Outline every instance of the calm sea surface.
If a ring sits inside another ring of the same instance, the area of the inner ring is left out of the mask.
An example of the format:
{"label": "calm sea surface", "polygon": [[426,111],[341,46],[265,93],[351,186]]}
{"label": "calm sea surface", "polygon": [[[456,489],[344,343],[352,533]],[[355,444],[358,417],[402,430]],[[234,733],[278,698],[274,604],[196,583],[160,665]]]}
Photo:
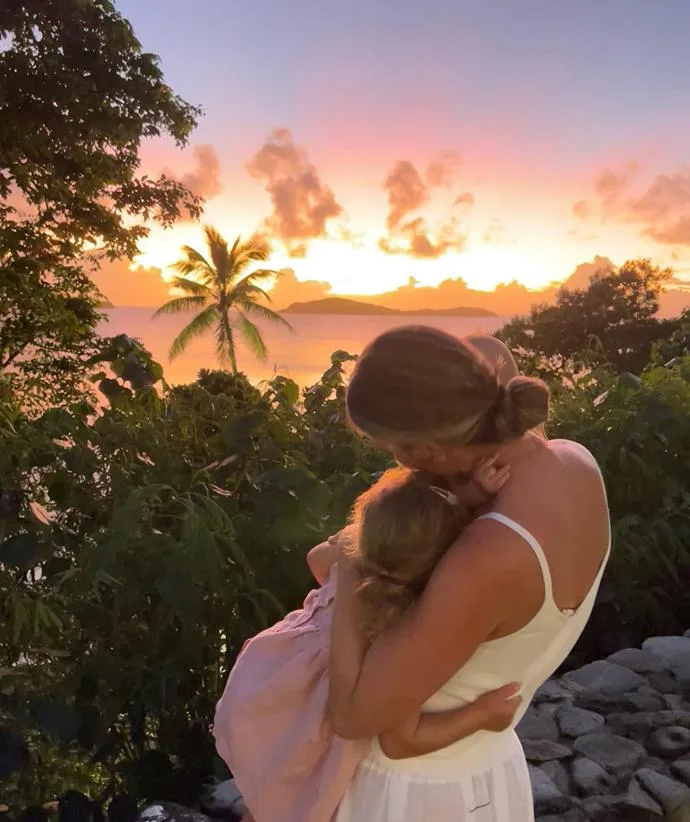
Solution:
{"label": "calm sea surface", "polygon": [[[315,383],[328,365],[333,351],[343,349],[353,354],[360,353],[368,341],[384,330],[413,323],[431,325],[460,336],[479,331],[494,332],[508,320],[501,317],[414,317],[318,315],[285,315],[294,329],[294,334],[279,326],[259,323],[269,351],[268,361],[260,363],[249,353],[240,338],[238,346],[238,367],[256,382],[279,373],[291,377],[302,387]],[[183,355],[171,363],[168,359],[168,350],[174,338],[193,315],[165,316],[155,320],[150,319],[154,309],[118,307],[106,310],[108,321],[101,324],[100,333],[111,336],[125,333],[142,341],[164,368],[167,381],[176,384],[194,381],[200,369],[217,367],[214,355],[213,338],[211,334],[192,343]]]}

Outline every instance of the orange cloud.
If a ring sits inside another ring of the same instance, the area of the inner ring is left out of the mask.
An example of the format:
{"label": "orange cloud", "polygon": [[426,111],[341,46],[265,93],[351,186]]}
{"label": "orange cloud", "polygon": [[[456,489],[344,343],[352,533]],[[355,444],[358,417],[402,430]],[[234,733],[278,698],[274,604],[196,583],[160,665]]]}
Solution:
{"label": "orange cloud", "polygon": [[321,299],[328,296],[333,296],[331,292],[331,285],[325,281],[312,280],[302,281],[298,280],[293,269],[283,269],[270,290],[271,304],[277,309],[283,309],[295,302],[303,302]]}
{"label": "orange cloud", "polygon": [[169,169],[164,169],[163,174],[171,179],[177,179],[193,194],[205,200],[212,199],[223,189],[220,180],[220,162],[215,148],[209,144],[201,144],[193,147],[193,155],[195,162],[195,169],[179,177]]}
{"label": "orange cloud", "polygon": [[454,181],[461,162],[460,157],[456,151],[448,150],[441,153],[433,160],[428,164],[426,172],[426,179],[429,186],[433,187],[450,186]]}
{"label": "orange cloud", "polygon": [[[420,258],[437,258],[452,250],[460,251],[465,248],[466,238],[460,231],[457,219],[452,216],[432,232],[423,217],[419,216],[409,219],[410,215],[426,205],[430,198],[429,190],[430,184],[424,180],[414,164],[407,160],[397,162],[382,185],[388,194],[389,209],[386,223],[387,235],[379,240],[379,247],[388,254],[405,254]],[[445,158],[432,163],[427,171],[427,178],[431,177],[439,186],[449,179],[449,159]]]}
{"label": "orange cloud", "polygon": [[[605,169],[599,176],[595,184],[595,191],[604,216],[623,222],[638,225],[642,235],[664,245],[690,245],[690,167],[685,166],[670,174],[657,174],[640,194],[624,196],[631,183],[640,170],[637,162],[630,162],[619,170]],[[589,212],[589,205],[582,200],[573,207],[574,214]]]}
{"label": "orange cloud", "polygon": [[585,200],[580,200],[574,204],[572,208],[572,212],[575,217],[580,220],[585,220],[590,216],[591,212],[591,207],[589,203]]}
{"label": "orange cloud", "polygon": [[453,203],[453,207],[457,207],[464,206],[471,209],[475,202],[473,193],[469,192],[464,192],[457,197]]}
{"label": "orange cloud", "polygon": [[278,128],[271,132],[263,145],[247,165],[248,172],[254,177],[263,181],[272,201],[273,213],[265,222],[266,229],[284,244],[290,256],[304,256],[309,240],[326,236],[327,224],[330,219],[340,216],[343,210],[331,189],[321,179],[315,167],[310,163],[305,150],[295,145],[290,129]]}
{"label": "orange cloud", "polygon": [[113,262],[104,262],[99,270],[92,274],[91,278],[106,299],[115,305],[122,306],[135,306],[156,307],[161,305],[170,299],[169,289],[162,277],[162,271],[158,268],[146,268],[139,266],[132,271],[129,260],[118,260]]}

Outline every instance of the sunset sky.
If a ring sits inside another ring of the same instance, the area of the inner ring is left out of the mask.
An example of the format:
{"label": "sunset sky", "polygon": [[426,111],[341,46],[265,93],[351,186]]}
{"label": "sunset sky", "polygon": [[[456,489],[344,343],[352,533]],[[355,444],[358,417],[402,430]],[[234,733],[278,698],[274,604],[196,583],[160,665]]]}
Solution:
{"label": "sunset sky", "polygon": [[[205,219],[230,237],[265,227],[277,248],[271,266],[293,268],[298,280],[327,281],[333,293],[372,294],[394,289],[413,278],[427,286],[460,276],[474,289],[489,289],[514,279],[533,289],[567,277],[577,265],[602,254],[617,263],[639,255],[673,266],[681,277],[690,275],[690,48],[690,4],[685,0],[580,0],[576,3],[523,0],[116,0],[117,7],[131,22],[145,49],[160,54],[167,81],[188,101],[202,106],[205,114],[184,153],[161,141],[144,146],[143,171],[155,175],[166,169],[208,198]],[[163,269],[177,258],[181,243],[201,244],[200,226],[184,222],[168,232],[155,230],[142,247],[141,265]]]}

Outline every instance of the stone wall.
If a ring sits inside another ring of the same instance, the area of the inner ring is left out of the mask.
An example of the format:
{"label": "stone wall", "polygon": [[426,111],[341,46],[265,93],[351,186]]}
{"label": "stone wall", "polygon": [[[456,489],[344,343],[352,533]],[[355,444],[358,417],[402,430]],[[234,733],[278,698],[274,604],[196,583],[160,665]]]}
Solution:
{"label": "stone wall", "polygon": [[[647,640],[641,649],[620,650],[606,660],[594,662],[547,682],[539,691],[518,728],[529,765],[538,822],[690,822],[690,631],[683,637],[658,637]],[[243,809],[241,799],[232,782],[220,784],[201,805],[208,816],[225,820],[238,819]],[[208,817],[189,810],[163,804],[148,807],[140,816],[141,822],[208,822]]]}
{"label": "stone wall", "polygon": [[537,819],[541,822],[607,822],[617,820],[668,820],[690,822],[690,631],[683,637],[658,637],[647,640],[641,649],[620,650],[606,660],[594,662],[544,684],[517,729],[529,763]]}

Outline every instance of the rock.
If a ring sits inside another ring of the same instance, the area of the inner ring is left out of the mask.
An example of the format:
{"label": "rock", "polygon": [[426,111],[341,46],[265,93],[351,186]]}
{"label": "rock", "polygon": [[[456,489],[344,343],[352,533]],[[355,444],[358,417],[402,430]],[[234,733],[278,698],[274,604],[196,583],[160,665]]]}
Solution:
{"label": "rock", "polygon": [[568,810],[571,804],[571,800],[559,790],[550,778],[540,768],[529,765],[529,773],[534,802],[535,812],[537,816],[548,814],[560,814]]}
{"label": "rock", "polygon": [[666,703],[664,697],[660,694],[647,687],[636,692],[627,694],[623,697],[622,702],[626,709],[633,711],[660,711],[666,709]]}
{"label": "rock", "polygon": [[646,685],[646,680],[638,674],[617,664],[602,660],[591,663],[564,675],[563,681],[575,683],[584,689],[595,689],[601,694],[607,696],[618,696],[628,693]]}
{"label": "rock", "polygon": [[671,670],[664,672],[655,672],[647,675],[647,680],[650,686],[657,692],[661,694],[678,694],[682,693],[682,687]]}
{"label": "rock", "polygon": [[516,728],[516,732],[521,740],[531,739],[557,741],[559,737],[559,730],[555,719],[543,711],[530,707]]}
{"label": "rock", "polygon": [[577,758],[572,762],[571,769],[572,780],[574,788],[580,795],[589,796],[607,794],[611,789],[614,781],[610,774],[599,764],[588,758],[582,756]]}
{"label": "rock", "polygon": [[202,798],[201,803],[202,809],[213,816],[231,817],[237,817],[239,820],[246,812],[246,808],[242,796],[233,779],[229,779],[215,786]]}
{"label": "rock", "polygon": [[619,812],[616,807],[618,797],[612,796],[598,796],[585,799],[582,804],[582,809],[585,814],[586,818],[589,822],[620,822],[621,818]]}
{"label": "rock", "polygon": [[567,747],[561,744],[547,740],[540,740],[526,739],[521,742],[528,762],[539,763],[571,757],[571,750]]}
{"label": "rock", "polygon": [[570,792],[570,778],[566,768],[559,760],[553,760],[542,763],[541,768],[563,794],[568,795]]}
{"label": "rock", "polygon": [[640,764],[639,768],[646,768],[665,775],[670,775],[670,768],[668,763],[664,760],[655,756],[647,756]]}
{"label": "rock", "polygon": [[604,724],[604,718],[601,714],[568,705],[565,705],[558,709],[556,716],[561,733],[566,737],[571,738],[576,738],[585,735],[598,729]]}
{"label": "rock", "polygon": [[542,816],[536,818],[535,822],[587,822],[587,818],[582,810],[578,808],[572,808],[563,814]]}
{"label": "rock", "polygon": [[634,648],[627,648],[619,651],[609,656],[607,661],[619,665],[639,674],[667,671],[669,667],[667,662],[664,658],[640,649]]}
{"label": "rock", "polygon": [[687,785],[690,786],[690,759],[679,759],[671,765],[671,770],[675,776],[676,776]]}
{"label": "rock", "polygon": [[675,711],[668,710],[664,711],[632,713],[628,711],[610,713],[606,718],[607,724],[615,734],[644,737],[655,728],[678,726],[685,728],[690,728],[690,713],[686,711]]}
{"label": "rock", "polygon": [[690,688],[690,653],[683,653],[672,659],[670,664],[672,673],[674,674],[676,679],[685,692],[687,693]]}
{"label": "rock", "polygon": [[684,710],[683,706],[686,704],[684,699],[682,695],[678,694],[665,694],[664,699],[666,703],[666,709],[671,710]]}
{"label": "rock", "polygon": [[170,802],[160,802],[148,805],[140,813],[138,818],[139,822],[209,822],[209,817],[204,814],[186,807]]}
{"label": "rock", "polygon": [[647,748],[650,753],[669,759],[679,757],[690,752],[690,729],[683,727],[675,726],[659,728],[652,733],[647,742]]}
{"label": "rock", "polygon": [[629,820],[637,819],[644,820],[663,819],[663,812],[661,806],[643,789],[637,779],[632,779],[627,792],[616,801],[616,807],[621,813],[624,819]]}
{"label": "rock", "polygon": [[642,643],[642,650],[660,657],[668,662],[670,668],[673,670],[674,665],[679,659],[690,656],[690,637],[682,636],[655,636]]}
{"label": "rock", "polygon": [[552,703],[572,699],[572,692],[554,680],[548,680],[536,691],[533,700],[533,705],[539,705],[543,703]]}
{"label": "rock", "polygon": [[642,645],[642,650],[662,658],[671,664],[673,659],[685,653],[690,653],[690,637],[670,636],[660,636],[647,639]]}
{"label": "rock", "polygon": [[613,712],[620,712],[625,709],[625,705],[621,703],[622,696],[616,696],[603,694],[596,688],[587,688],[579,691],[574,698],[573,703],[577,707],[606,715]]}
{"label": "rock", "polygon": [[636,714],[627,712],[615,712],[611,713],[606,716],[606,724],[610,727],[614,734],[628,736],[645,737],[656,725],[651,714]]}
{"label": "rock", "polygon": [[620,778],[628,774],[632,774],[646,756],[646,750],[637,743],[623,737],[604,733],[596,732],[581,737],[575,741],[573,748],[575,752],[589,758]]}
{"label": "rock", "polygon": [[642,786],[662,807],[665,812],[676,807],[679,801],[684,801],[688,796],[688,790],[682,783],[657,773],[649,769],[640,769],[634,774]]}

